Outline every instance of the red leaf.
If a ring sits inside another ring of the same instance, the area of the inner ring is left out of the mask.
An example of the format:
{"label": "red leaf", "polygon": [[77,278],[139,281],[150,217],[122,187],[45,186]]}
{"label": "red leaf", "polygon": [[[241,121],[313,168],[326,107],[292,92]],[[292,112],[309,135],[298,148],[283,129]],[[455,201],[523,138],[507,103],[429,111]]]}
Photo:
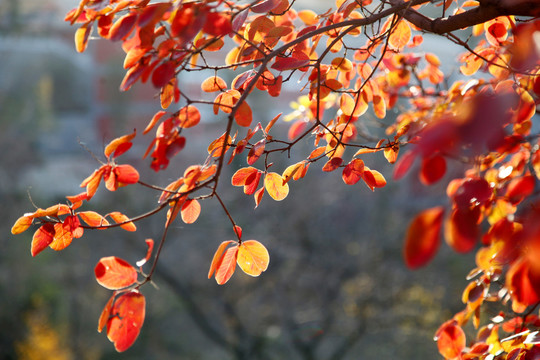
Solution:
{"label": "red leaf", "polygon": [[233,186],[242,186],[246,184],[246,181],[250,175],[257,173],[259,170],[253,167],[245,167],[247,168],[242,168],[236,171],[231,180]]}
{"label": "red leaf", "polygon": [[461,328],[456,322],[455,320],[450,320],[441,325],[437,332],[435,336],[440,354],[446,359],[454,359],[460,356],[465,347],[466,343],[466,339],[464,331]]}
{"label": "red leaf", "polygon": [[201,206],[200,204],[197,200],[194,199],[190,200],[186,200],[183,204],[181,210],[181,217],[183,221],[187,224],[190,224],[195,222],[199,216],[201,211]]}
{"label": "red leaf", "polygon": [[421,170],[419,176],[421,182],[425,185],[431,185],[437,182],[445,175],[446,169],[446,160],[439,154],[429,157],[423,159],[422,164]]}
{"label": "red leaf", "polygon": [[360,159],[353,159],[350,163],[346,165],[344,169],[343,168],[342,178],[345,183],[349,185],[353,185],[357,183],[362,177],[364,172],[364,162]]}
{"label": "red leaf", "polygon": [[473,179],[468,179],[462,183],[453,195],[453,200],[456,206],[463,208],[469,208],[474,205],[479,204],[483,204],[489,201],[493,193],[493,191],[489,184],[485,179],[479,178],[471,178]]}
{"label": "red leaf", "polygon": [[479,235],[479,230],[478,221],[480,217],[480,210],[478,206],[472,209],[466,208],[455,208],[450,217],[446,222],[445,231],[445,238],[448,244],[457,252],[464,253],[471,251],[476,245]]}
{"label": "red leaf", "polygon": [[128,184],[136,184],[139,180],[139,174],[137,170],[130,165],[119,165],[115,167],[113,171],[115,172],[116,176],[116,181],[118,182],[118,186],[124,186]]}
{"label": "red leaf", "polygon": [[364,166],[364,172],[362,173],[362,177],[366,184],[373,192],[375,188],[385,187],[386,183],[387,183],[384,177],[381,173],[376,170],[372,170],[370,169],[366,166]]}
{"label": "red leaf", "polygon": [[267,13],[271,11],[281,4],[281,0],[266,0],[259,3],[252,7],[251,6],[251,10],[255,13]]}
{"label": "red leaf", "polygon": [[211,12],[207,14],[207,18],[203,27],[204,32],[210,35],[216,36],[220,36],[227,35],[232,32],[232,24],[229,15],[217,12]]}
{"label": "red leaf", "polygon": [[137,13],[129,13],[119,18],[110,28],[108,33],[109,39],[113,41],[117,41],[126,38],[130,34],[134,27],[137,21]]}
{"label": "red leaf", "polygon": [[285,58],[277,58],[277,60],[272,64],[271,68],[279,71],[283,71],[297,69],[309,65],[310,61],[309,59],[300,59],[292,57],[287,57]]}
{"label": "red leaf", "polygon": [[288,132],[288,136],[289,140],[293,140],[297,138],[299,136],[305,131],[307,124],[307,122],[303,120],[299,120],[294,123],[290,127]]}
{"label": "red leaf", "polygon": [[115,302],[111,310],[111,316],[107,324],[107,335],[109,340],[114,343],[115,349],[119,352],[123,352],[132,346],[139,334],[145,318],[145,297],[137,291],[132,291],[118,297]]}
{"label": "red leaf", "polygon": [[417,155],[417,153],[412,151],[407,151],[400,159],[395,166],[394,169],[393,177],[396,181],[402,178],[408,171],[413,164],[415,159]]}
{"label": "red leaf", "polygon": [[508,185],[506,195],[513,204],[517,204],[524,198],[530,195],[534,191],[536,180],[534,176],[530,175],[525,175],[525,176],[512,179]]}
{"label": "red leaf", "polygon": [[160,88],[168,84],[171,79],[175,76],[175,71],[176,67],[174,61],[168,61],[163,63],[155,69],[152,75],[152,83],[156,88]]}
{"label": "red leaf", "polygon": [[442,224],[444,209],[443,207],[436,207],[423,211],[415,217],[409,228],[405,242],[404,252],[403,252],[406,265],[411,269],[415,269],[425,265],[434,257],[440,245],[440,231]]}
{"label": "red leaf", "polygon": [[53,241],[55,234],[55,229],[53,223],[47,223],[43,225],[34,233],[31,246],[31,252],[32,256],[36,256],[38,254],[48,246]]}
{"label": "red leaf", "polygon": [[121,258],[112,256],[101,258],[94,269],[97,282],[104,287],[111,290],[118,290],[133,285],[137,280],[137,271],[131,265]]}
{"label": "red leaf", "polygon": [[327,172],[331,172],[336,170],[342,165],[343,161],[344,160],[340,157],[334,157],[331,159],[323,166],[322,171]]}

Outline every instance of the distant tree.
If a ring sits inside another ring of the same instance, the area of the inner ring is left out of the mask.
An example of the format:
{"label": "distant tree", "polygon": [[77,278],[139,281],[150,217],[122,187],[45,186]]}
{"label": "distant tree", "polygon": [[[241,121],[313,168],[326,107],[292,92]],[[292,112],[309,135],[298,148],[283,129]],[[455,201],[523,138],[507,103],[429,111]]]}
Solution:
{"label": "distant tree", "polygon": [[[83,0],[65,19],[76,26],[75,47],[83,53],[93,33],[123,46],[126,74],[119,88],[125,92],[138,82],[149,82],[158,90],[161,107],[141,134],[155,133],[143,157],[149,157],[152,170],[164,171],[173,157],[195,142],[190,129],[198,126],[207,108],[223,121],[223,131],[208,145],[205,163],[191,165],[173,182],[164,186],[143,182],[134,166],[120,162],[120,156],[130,150],[137,131],[116,138],[105,147],[103,164],[80,184],[86,191],[66,198],[67,202],[25,214],[16,221],[11,232],[17,234],[37,225],[31,245],[33,257],[45,249],[63,250],[88,229],[120,228],[136,232],[136,222],[165,210],[168,216],[154,252],[154,241],[147,238],[148,254],[134,266],[117,256],[102,258],[95,267],[96,280],[113,293],[99,320],[99,331],[105,328],[117,351],[124,351],[134,343],[144,322],[146,301],[139,289],[151,281],[166,243],[168,231],[173,221],[196,222],[203,204],[218,204],[230,222],[233,239],[219,243],[207,275],[223,285],[231,278],[237,265],[248,275],[258,276],[268,268],[270,254],[258,240],[246,240],[220,193],[232,190],[223,184],[223,169],[236,158],[248,163],[233,174],[231,184],[243,188],[245,195],[253,195],[257,208],[265,195],[278,202],[288,197],[290,180],[301,181],[313,163],[321,162],[323,172],[340,171],[345,185],[363,182],[372,190],[386,186],[386,179],[380,172],[365,165],[363,159],[379,151],[394,168],[393,180],[401,179],[419,162],[419,181],[427,186],[438,183],[447,172],[447,162],[461,163],[462,174],[449,182],[446,192],[450,204],[424,210],[414,218],[405,237],[404,261],[412,270],[428,263],[438,251],[443,227],[445,241],[458,253],[476,251],[476,261],[462,298],[466,308],[441,325],[436,335],[439,352],[446,359],[537,359],[540,355],[538,306],[540,302],[540,217],[537,184],[540,174],[539,134],[533,121],[540,96],[540,0],[431,1],[427,0],[337,0],[334,7],[321,14],[309,9],[295,10],[295,0],[268,0],[248,2],[215,0],[154,2],[147,0]],[[90,202],[102,182],[110,192],[129,185],[161,193],[158,206],[132,218],[117,210],[104,215],[80,208]],[[278,99],[285,87],[300,94],[293,112],[283,117],[277,108],[268,121],[253,113],[250,100],[255,92]],[[459,68],[462,76],[450,76],[442,71],[442,62],[436,54],[418,50],[424,35],[432,33],[444,41],[462,46],[463,53],[455,59],[441,59]],[[399,116],[386,126],[385,136],[370,134],[364,125],[367,118],[387,119],[387,110],[398,109]],[[202,95],[194,96],[177,78],[185,73],[199,73]],[[497,317],[480,321],[480,312],[486,303],[495,303],[501,311]],[[279,173],[272,166],[275,161],[292,157],[302,158]],[[470,321],[479,329],[477,337],[467,341],[461,326]],[[291,121],[287,137],[278,136],[273,125],[280,121]],[[313,150],[300,154],[298,143],[312,141]]]}

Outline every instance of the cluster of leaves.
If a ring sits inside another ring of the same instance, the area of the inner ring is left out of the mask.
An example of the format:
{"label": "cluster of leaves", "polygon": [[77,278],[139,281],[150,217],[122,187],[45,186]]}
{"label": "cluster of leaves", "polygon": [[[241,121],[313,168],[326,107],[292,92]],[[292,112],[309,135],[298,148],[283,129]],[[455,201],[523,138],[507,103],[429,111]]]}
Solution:
{"label": "cluster of leaves", "polygon": [[[448,162],[459,163],[464,175],[450,181],[446,192],[451,205],[426,209],[413,220],[405,240],[404,259],[409,268],[423,267],[436,255],[442,236],[459,254],[476,250],[476,264],[463,295],[464,310],[442,325],[435,336],[443,358],[484,359],[488,358],[531,359],[538,357],[538,316],[533,314],[540,302],[540,269],[536,262],[540,235],[535,189],[540,173],[540,149],[532,122],[540,96],[540,72],[537,41],[540,30],[540,20],[520,22],[512,15],[537,16],[540,11],[535,1],[522,0],[515,2],[446,0],[436,5],[427,0],[400,1],[337,0],[335,8],[320,14],[308,9],[297,11],[290,0],[257,0],[249,3],[217,0],[151,2],[147,0],[83,0],[65,19],[76,26],[75,49],[84,52],[93,31],[106,40],[121,42],[126,73],[119,90],[126,91],[136,84],[150,82],[157,90],[162,109],[151,118],[143,133],[155,132],[143,157],[151,156],[150,167],[156,171],[165,170],[173,157],[189,145],[189,129],[200,125],[202,107],[210,107],[215,115],[224,118],[224,132],[209,144],[206,162],[189,166],[179,178],[164,187],[144,183],[131,165],[116,165],[116,158],[130,149],[135,132],[113,140],[105,149],[106,162],[81,184],[86,191],[48,209],[24,215],[14,225],[12,233],[22,233],[34,223],[40,225],[31,244],[33,256],[48,246],[59,251],[83,235],[84,228],[105,229],[118,226],[134,232],[134,222],[167,209],[167,221],[149,272],[144,274],[141,266],[151,258],[153,243],[138,270],[116,256],[102,259],[95,268],[97,282],[114,292],[99,321],[118,351],[124,351],[134,343],[144,319],[145,299],[138,289],[151,280],[170,226],[179,213],[186,224],[195,223],[201,211],[201,200],[216,199],[230,220],[237,239],[221,242],[211,263],[209,275],[222,285],[230,279],[237,265],[248,275],[259,276],[269,265],[268,250],[257,240],[242,241],[242,231],[217,193],[223,167],[244,154],[247,165],[235,171],[231,183],[254,197],[257,208],[265,193],[278,202],[289,195],[289,180],[300,181],[315,162],[320,162],[323,172],[341,171],[343,182],[351,186],[361,181],[372,190],[386,186],[387,181],[380,172],[365,165],[364,159],[379,151],[394,168],[394,180],[401,179],[420,161],[418,179],[427,186],[440,182],[447,174]],[[90,201],[103,179],[109,191],[134,183],[161,192],[157,208],[131,219],[116,211],[103,216],[91,211],[75,212],[86,201]],[[284,84],[298,82],[303,93],[294,104],[294,111],[282,118],[280,113],[266,123],[256,120],[247,99],[255,90],[270,97],[280,97]],[[463,48],[464,55],[459,58],[461,79],[449,84],[436,54],[418,50],[425,32],[436,33]],[[280,173],[271,170],[274,158],[297,149],[298,142],[312,140],[313,148]],[[386,138],[375,138],[365,131],[365,118],[385,119],[391,109],[399,109],[397,120],[386,128]],[[195,97],[182,87],[176,76],[185,72],[202,72],[201,95]],[[496,318],[481,320],[481,308],[487,302],[498,303],[504,310]],[[283,120],[290,123],[287,139],[276,138],[273,125]],[[479,334],[467,343],[463,327],[471,319]],[[463,41],[454,31],[472,26],[472,37]],[[433,20],[420,12],[427,8],[441,14]]]}

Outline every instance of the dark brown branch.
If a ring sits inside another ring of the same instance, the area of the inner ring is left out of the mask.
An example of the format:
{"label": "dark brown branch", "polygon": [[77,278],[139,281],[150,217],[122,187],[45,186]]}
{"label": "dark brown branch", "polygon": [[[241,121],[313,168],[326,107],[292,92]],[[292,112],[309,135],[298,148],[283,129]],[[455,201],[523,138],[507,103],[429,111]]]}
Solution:
{"label": "dark brown branch", "polygon": [[[462,13],[447,17],[432,19],[412,9],[408,8],[402,11],[401,15],[416,26],[427,32],[439,34],[445,34],[457,30],[484,23],[497,17],[510,15],[531,17],[540,15],[540,0],[483,0],[478,7],[469,10]],[[403,1],[397,0],[390,0],[394,6],[403,4]]]}

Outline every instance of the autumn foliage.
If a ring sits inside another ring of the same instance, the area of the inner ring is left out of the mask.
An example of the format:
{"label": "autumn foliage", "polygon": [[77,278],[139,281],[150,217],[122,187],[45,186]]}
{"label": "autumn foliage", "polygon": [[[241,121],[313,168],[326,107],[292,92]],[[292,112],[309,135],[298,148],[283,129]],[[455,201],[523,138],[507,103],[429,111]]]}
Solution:
{"label": "autumn foliage", "polygon": [[[409,175],[427,187],[445,180],[447,203],[420,212],[413,220],[405,236],[403,255],[406,266],[415,270],[434,259],[443,239],[457,253],[477,252],[462,298],[464,309],[442,324],[435,336],[440,354],[446,359],[537,359],[540,355],[538,307],[540,303],[540,217],[537,184],[540,177],[540,147],[535,116],[540,97],[539,1],[392,0],[384,2],[368,0],[337,0],[324,14],[300,8],[291,0],[215,1],[82,0],[79,6],[68,13],[65,20],[76,26],[75,49],[82,53],[96,36],[117,43],[125,53],[125,75],[119,87],[124,92],[141,82],[154,87],[162,109],[149,119],[146,127],[114,139],[105,147],[103,162],[81,182],[82,193],[66,197],[66,202],[25,214],[13,224],[13,235],[35,227],[31,248],[33,257],[46,249],[63,250],[88,230],[118,228],[136,232],[135,222],[162,211],[168,215],[155,253],[153,240],[147,238],[148,252],[135,266],[115,256],[102,258],[95,267],[96,282],[113,292],[100,317],[98,331],[105,329],[116,350],[125,351],[135,342],[145,319],[146,300],[140,289],[151,280],[172,223],[179,221],[189,224],[196,222],[204,205],[218,204],[231,223],[231,240],[215,240],[217,248],[207,275],[221,285],[230,280],[237,266],[247,275],[258,276],[268,268],[270,259],[266,246],[256,240],[242,240],[242,230],[218,193],[218,183],[238,187],[258,205],[263,201],[282,201],[288,197],[291,181],[300,182],[309,173],[338,172],[346,185],[366,186],[373,191],[386,187],[387,178],[379,171],[366,165],[378,152],[393,168],[394,181]],[[167,169],[171,159],[189,148],[193,132],[208,112],[222,119],[223,129],[207,147],[206,162],[186,167],[182,176],[167,184],[146,185],[136,168],[121,161],[136,136],[144,136],[149,146],[141,156],[155,172]],[[160,193],[156,208],[131,218],[118,210],[105,214],[80,209],[91,205],[92,198],[102,186],[111,193],[125,186],[140,186]],[[267,118],[255,113],[250,95],[257,92],[270,99],[279,98],[287,87],[300,94],[290,109],[284,108]],[[440,40],[455,43],[463,49],[456,59],[442,59],[422,44],[426,33],[438,34]],[[183,72],[200,72],[201,93],[196,98],[181,86]],[[362,126],[367,117],[385,120],[386,134],[374,139]],[[480,315],[487,302],[500,307],[500,314],[490,319]],[[224,180],[223,171],[235,158],[245,165]],[[450,61],[460,72],[458,77],[443,73],[443,61]],[[470,321],[478,331],[476,337],[467,337],[462,327]],[[275,125],[287,125],[287,136],[281,139]],[[302,141],[313,148],[303,154],[297,145]],[[294,151],[299,161],[291,162],[287,155]],[[283,170],[272,162],[283,159]],[[424,14],[439,14],[435,19]]]}

